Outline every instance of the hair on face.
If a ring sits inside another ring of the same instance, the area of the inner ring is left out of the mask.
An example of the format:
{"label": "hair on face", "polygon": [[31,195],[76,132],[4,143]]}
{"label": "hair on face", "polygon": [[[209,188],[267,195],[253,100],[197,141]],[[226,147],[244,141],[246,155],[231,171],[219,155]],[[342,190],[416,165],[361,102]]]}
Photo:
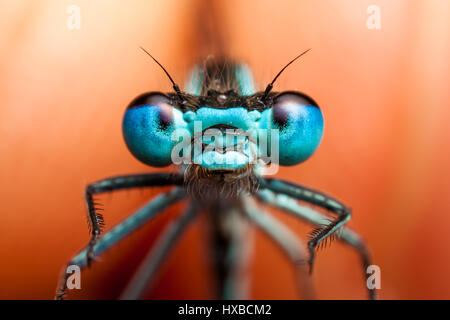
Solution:
{"label": "hair on face", "polygon": [[239,169],[231,171],[217,171],[208,169],[196,164],[189,164],[184,173],[184,181],[189,195],[196,199],[206,200],[227,199],[234,199],[246,194],[254,194],[258,189],[258,181],[253,171],[253,165],[248,165]]}

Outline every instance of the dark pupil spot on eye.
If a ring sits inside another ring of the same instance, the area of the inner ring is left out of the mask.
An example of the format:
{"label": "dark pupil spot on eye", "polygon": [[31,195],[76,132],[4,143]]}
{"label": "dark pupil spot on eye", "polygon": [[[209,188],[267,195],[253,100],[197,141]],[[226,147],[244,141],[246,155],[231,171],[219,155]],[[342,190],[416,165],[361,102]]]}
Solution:
{"label": "dark pupil spot on eye", "polygon": [[275,125],[281,128],[286,126],[288,122],[289,116],[289,112],[286,107],[281,106],[277,106],[273,108],[273,121]]}
{"label": "dark pupil spot on eye", "polygon": [[160,106],[159,109],[159,125],[162,130],[165,130],[172,125],[173,121],[173,115],[171,107],[167,106]]}

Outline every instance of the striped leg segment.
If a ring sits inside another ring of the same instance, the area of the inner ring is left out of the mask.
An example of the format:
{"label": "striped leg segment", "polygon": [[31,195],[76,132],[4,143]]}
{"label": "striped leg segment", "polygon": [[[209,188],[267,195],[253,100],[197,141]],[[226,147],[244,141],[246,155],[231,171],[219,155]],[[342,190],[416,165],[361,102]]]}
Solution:
{"label": "striped leg segment", "polygon": [[95,258],[95,254],[93,249],[104,227],[104,220],[103,216],[99,211],[103,210],[99,207],[99,203],[95,202],[94,195],[113,191],[132,188],[153,187],[160,186],[179,185],[183,185],[183,177],[181,174],[163,173],[151,173],[147,174],[141,174],[118,176],[101,180],[88,185],[85,191],[85,201],[87,209],[89,226],[91,237],[88,247],[86,258],[89,266]]}
{"label": "striped leg segment", "polygon": [[[313,225],[318,226],[330,224],[329,217],[314,210],[306,206],[301,205],[292,197],[282,194],[277,194],[267,189],[260,191],[257,195],[259,200],[263,202],[285,211]],[[360,256],[360,258],[362,263],[364,279],[367,276],[366,271],[368,266],[371,265],[371,259],[367,247],[359,235],[347,227],[342,227],[339,233],[338,240],[348,245],[356,250]],[[376,293],[375,289],[368,289],[368,293],[369,299],[376,300]]]}
{"label": "striped leg segment", "polygon": [[307,259],[307,254],[300,239],[285,225],[269,213],[257,208],[255,204],[249,200],[245,204],[246,213],[250,220],[252,222],[257,226],[284,252],[294,265],[297,278],[297,284],[300,294],[305,299],[314,299],[315,294],[312,286],[310,276],[309,278],[304,267],[304,265]]}
{"label": "striped leg segment", "polygon": [[155,274],[157,272],[167,256],[199,211],[198,204],[191,202],[187,210],[178,217],[166,227],[151,250],[149,252],[128,284],[121,296],[120,299],[129,300],[135,300],[141,298],[146,288],[151,284]]}
{"label": "striped leg segment", "polygon": [[67,288],[67,279],[68,275],[66,272],[68,266],[72,265],[76,265],[81,269],[85,268],[88,264],[88,260],[87,257],[89,250],[93,250],[93,253],[98,256],[116,244],[121,240],[143,225],[151,219],[171,205],[182,200],[185,196],[185,191],[176,187],[174,190],[157,196],[132,215],[116,226],[99,238],[92,248],[88,245],[68,263],[62,272],[59,283],[57,287],[56,299],[63,299]]}

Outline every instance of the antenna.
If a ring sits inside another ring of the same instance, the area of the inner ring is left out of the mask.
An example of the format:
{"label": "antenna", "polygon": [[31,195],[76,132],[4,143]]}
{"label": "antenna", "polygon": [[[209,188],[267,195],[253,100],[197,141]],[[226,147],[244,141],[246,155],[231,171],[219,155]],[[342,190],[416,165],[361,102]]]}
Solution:
{"label": "antenna", "polygon": [[273,87],[273,85],[277,79],[286,68],[299,58],[312,49],[307,49],[307,50],[303,52],[297,56],[281,69],[269,85],[267,86],[261,99],[264,100],[268,95],[272,89]]}
{"label": "antenna", "polygon": [[158,60],[157,60],[146,50],[141,46],[140,45],[140,49],[141,49],[157,63],[165,73],[171,82],[174,90],[181,99],[184,100],[183,95],[179,87],[174,81],[170,75],[167,71],[161,64]]}

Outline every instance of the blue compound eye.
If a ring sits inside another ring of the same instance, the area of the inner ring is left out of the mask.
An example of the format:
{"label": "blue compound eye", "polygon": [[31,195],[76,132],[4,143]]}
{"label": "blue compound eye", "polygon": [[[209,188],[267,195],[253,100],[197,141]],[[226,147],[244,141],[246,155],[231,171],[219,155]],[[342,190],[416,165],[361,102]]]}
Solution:
{"label": "blue compound eye", "polygon": [[148,165],[158,167],[167,166],[171,164],[171,153],[174,143],[172,140],[172,134],[175,128],[175,123],[176,114],[181,112],[172,107],[170,99],[162,93],[152,92],[138,96],[130,103],[125,113],[123,120],[123,133],[126,144],[131,153],[139,160]]}
{"label": "blue compound eye", "polygon": [[317,104],[309,97],[303,94],[296,92],[284,92],[275,97],[272,109],[271,128],[279,130],[279,164],[285,166],[294,165],[304,161],[312,155],[318,147],[322,138],[324,125],[322,113]]}

